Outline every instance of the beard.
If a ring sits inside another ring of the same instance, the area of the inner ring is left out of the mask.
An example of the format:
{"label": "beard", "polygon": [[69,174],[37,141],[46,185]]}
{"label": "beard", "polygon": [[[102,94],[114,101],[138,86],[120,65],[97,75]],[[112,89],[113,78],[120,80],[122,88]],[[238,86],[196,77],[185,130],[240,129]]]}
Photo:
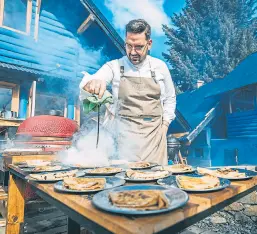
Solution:
{"label": "beard", "polygon": [[147,53],[146,53],[143,55],[138,55],[140,54],[133,55],[130,53],[131,54],[127,54],[128,59],[129,59],[132,64],[137,65],[144,61],[147,55]]}

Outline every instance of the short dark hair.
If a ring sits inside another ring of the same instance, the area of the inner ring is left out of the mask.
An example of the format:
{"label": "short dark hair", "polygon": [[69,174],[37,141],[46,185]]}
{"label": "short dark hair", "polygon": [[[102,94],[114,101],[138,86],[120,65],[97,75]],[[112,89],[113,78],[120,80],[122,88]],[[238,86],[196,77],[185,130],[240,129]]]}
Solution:
{"label": "short dark hair", "polygon": [[126,36],[128,32],[133,33],[141,33],[145,32],[146,39],[149,40],[151,36],[151,27],[145,20],[141,19],[134,19],[136,20],[131,20],[126,26]]}

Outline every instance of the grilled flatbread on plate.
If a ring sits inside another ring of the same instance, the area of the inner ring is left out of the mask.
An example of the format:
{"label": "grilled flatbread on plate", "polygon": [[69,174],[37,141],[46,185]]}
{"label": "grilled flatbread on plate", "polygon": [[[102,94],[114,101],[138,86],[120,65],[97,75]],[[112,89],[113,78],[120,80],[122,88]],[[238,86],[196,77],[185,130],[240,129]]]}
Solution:
{"label": "grilled flatbread on plate", "polygon": [[104,178],[67,178],[67,179],[65,178],[63,182],[64,187],[71,190],[86,191],[93,190],[97,190],[104,189],[106,183],[106,179]]}
{"label": "grilled flatbread on plate", "polygon": [[118,173],[124,170],[122,168],[112,167],[101,167],[103,168],[99,168],[88,170],[87,173],[96,174],[112,173]]}
{"label": "grilled flatbread on plate", "polygon": [[188,165],[180,164],[173,164],[175,165],[163,166],[163,168],[164,170],[169,171],[175,173],[184,172],[188,172],[192,171],[192,166]]}
{"label": "grilled flatbread on plate", "polygon": [[60,170],[63,168],[61,165],[57,165],[55,166],[38,166],[32,169],[34,170],[31,171],[36,172],[51,171],[55,171]]}
{"label": "grilled flatbread on plate", "polygon": [[30,174],[29,177],[35,180],[46,181],[53,181],[57,180],[56,181],[75,176],[78,171],[79,170],[74,170],[70,171],[67,171],[51,173],[37,174]]}
{"label": "grilled flatbread on plate", "polygon": [[122,208],[128,208],[140,210],[155,210],[164,209],[168,207],[169,203],[165,195],[162,191],[156,190],[133,190],[129,191],[115,192],[110,192],[109,195],[110,200],[113,205]]}
{"label": "grilled flatbread on plate", "polygon": [[169,175],[170,173],[167,171],[139,171],[131,170],[127,170],[126,173],[127,177],[133,179],[155,179],[164,178],[164,177]]}
{"label": "grilled flatbread on plate", "polygon": [[238,170],[230,168],[221,168],[214,170],[209,169],[205,168],[202,168],[198,167],[197,169],[198,173],[205,175],[211,175],[216,176],[222,178],[245,178],[246,176],[246,174],[238,171]]}
{"label": "grilled flatbread on plate", "polygon": [[54,162],[50,161],[40,160],[28,160],[26,161],[19,162],[15,163],[19,166],[23,166],[25,167],[25,166],[29,167],[44,166],[50,165]]}
{"label": "grilled flatbread on plate", "polygon": [[144,161],[140,162],[135,162],[129,163],[129,168],[139,169],[142,168],[146,168],[150,166],[151,164],[147,162],[142,162]]}
{"label": "grilled flatbread on plate", "polygon": [[217,177],[206,175],[208,176],[196,177],[185,176],[179,175],[181,176],[177,176],[176,179],[178,186],[183,189],[197,190],[201,190],[212,189],[217,187],[220,186],[220,181]]}

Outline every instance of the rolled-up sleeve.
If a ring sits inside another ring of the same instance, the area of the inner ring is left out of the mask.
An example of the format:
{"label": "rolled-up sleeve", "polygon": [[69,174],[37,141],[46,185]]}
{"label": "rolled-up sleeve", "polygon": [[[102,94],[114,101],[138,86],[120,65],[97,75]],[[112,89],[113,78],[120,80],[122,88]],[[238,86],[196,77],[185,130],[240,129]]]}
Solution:
{"label": "rolled-up sleeve", "polygon": [[80,100],[83,100],[89,96],[90,94],[84,90],[85,85],[90,81],[94,79],[96,79],[105,80],[107,85],[111,82],[114,76],[113,67],[112,62],[108,62],[102,66],[95,74],[91,75],[90,74],[86,72],[82,72],[83,75],[84,73],[84,76],[79,86],[80,92]]}
{"label": "rolled-up sleeve", "polygon": [[176,115],[175,116],[176,103],[176,99],[175,88],[171,77],[170,72],[166,64],[164,63],[163,69],[164,81],[165,91],[163,103],[163,120],[169,123],[169,124],[175,119]]}

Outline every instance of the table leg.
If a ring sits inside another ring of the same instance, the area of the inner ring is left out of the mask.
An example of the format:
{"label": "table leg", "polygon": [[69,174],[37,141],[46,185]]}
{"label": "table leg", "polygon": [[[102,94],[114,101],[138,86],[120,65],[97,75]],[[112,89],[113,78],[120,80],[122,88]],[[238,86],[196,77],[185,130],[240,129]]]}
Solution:
{"label": "table leg", "polygon": [[70,218],[68,218],[68,234],[80,234],[80,225],[76,222]]}
{"label": "table leg", "polygon": [[25,186],[25,181],[11,174],[10,175],[9,179],[8,196],[7,211],[6,230],[6,234],[18,234],[23,232],[22,227],[23,227],[24,217],[25,197],[24,198]]}

